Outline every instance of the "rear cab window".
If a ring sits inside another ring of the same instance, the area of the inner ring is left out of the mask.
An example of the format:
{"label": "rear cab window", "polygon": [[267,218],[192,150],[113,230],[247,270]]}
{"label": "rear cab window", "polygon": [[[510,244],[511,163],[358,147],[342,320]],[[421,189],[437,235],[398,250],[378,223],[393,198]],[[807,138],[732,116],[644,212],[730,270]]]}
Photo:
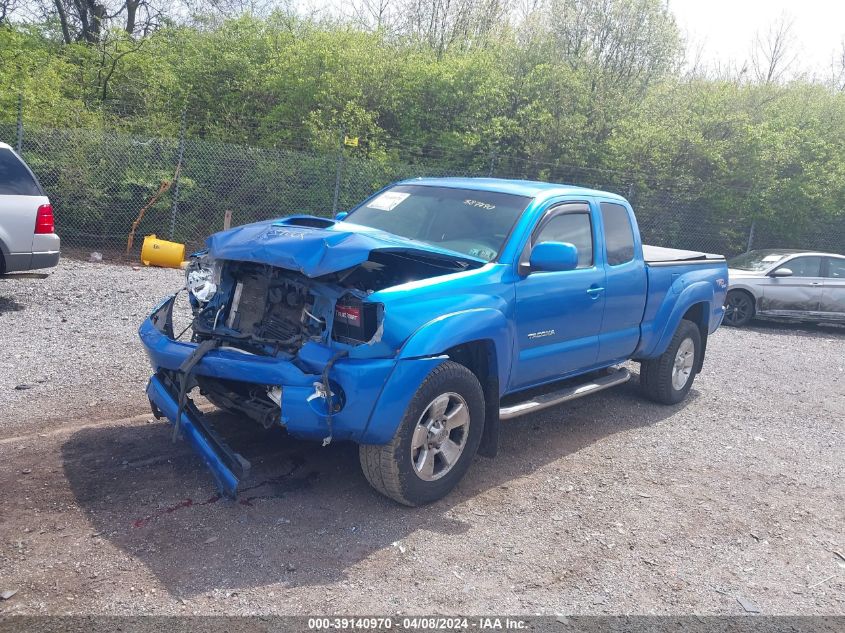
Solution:
{"label": "rear cab window", "polygon": [[44,195],[40,186],[31,171],[15,153],[8,149],[0,147],[0,195],[40,196]]}
{"label": "rear cab window", "polygon": [[605,202],[601,202],[600,206],[604,230],[608,265],[614,266],[629,262],[634,259],[634,235],[628,211],[623,205]]}

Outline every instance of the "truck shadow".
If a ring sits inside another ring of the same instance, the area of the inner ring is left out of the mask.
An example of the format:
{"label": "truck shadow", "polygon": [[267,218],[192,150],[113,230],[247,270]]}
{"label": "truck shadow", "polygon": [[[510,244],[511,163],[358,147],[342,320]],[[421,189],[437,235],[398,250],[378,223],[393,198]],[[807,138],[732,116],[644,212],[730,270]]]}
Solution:
{"label": "truck shadow", "polygon": [[[162,423],[82,429],[68,438],[61,448],[65,475],[76,501],[99,535],[143,563],[175,597],[189,597],[215,589],[231,591],[281,582],[291,586],[328,584],[344,577],[351,566],[421,529],[439,535],[461,535],[488,510],[493,514],[508,495],[509,482],[534,474],[538,469],[616,433],[655,424],[685,406],[666,407],[646,402],[638,393],[637,378],[600,396],[576,401],[503,424],[501,450],[497,459],[477,458],[464,481],[447,499],[423,508],[404,508],[371,490],[360,471],[356,445],[339,443],[323,448],[319,444],[294,440],[280,431],[257,431],[221,414],[214,414],[217,426],[234,448],[251,460],[253,467],[237,501],[220,498],[199,458],[193,454],[185,442],[171,443],[171,427]],[[472,514],[462,504],[476,498]],[[688,398],[698,397],[694,389]]]}

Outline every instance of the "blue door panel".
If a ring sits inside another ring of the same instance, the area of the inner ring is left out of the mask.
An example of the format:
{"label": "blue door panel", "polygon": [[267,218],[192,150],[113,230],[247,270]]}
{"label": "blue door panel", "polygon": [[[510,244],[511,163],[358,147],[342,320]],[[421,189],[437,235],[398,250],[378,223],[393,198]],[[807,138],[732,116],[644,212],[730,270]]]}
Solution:
{"label": "blue door panel", "polygon": [[597,362],[598,342],[605,302],[602,292],[588,293],[591,288],[604,287],[604,270],[597,268],[549,273],[534,273],[516,283],[516,310],[518,362],[512,377],[511,388],[520,388],[546,381],[593,365]]}
{"label": "blue door panel", "polygon": [[[591,267],[559,272],[535,272],[519,278],[515,281],[516,361],[511,374],[509,390],[520,389],[551,381],[568,374],[589,370],[598,361],[599,339],[605,307],[605,273],[601,243],[601,230],[595,205],[583,200],[580,207],[588,206],[593,234],[593,262]],[[552,203],[546,209],[559,209],[559,203]]]}

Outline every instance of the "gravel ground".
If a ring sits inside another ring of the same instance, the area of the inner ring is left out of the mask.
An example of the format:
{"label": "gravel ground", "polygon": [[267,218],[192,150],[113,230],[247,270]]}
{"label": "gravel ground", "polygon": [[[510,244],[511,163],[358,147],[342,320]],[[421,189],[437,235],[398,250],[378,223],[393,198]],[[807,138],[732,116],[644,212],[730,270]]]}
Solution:
{"label": "gravel ground", "polygon": [[36,274],[14,274],[0,277],[0,328],[3,344],[0,354],[0,408],[3,412],[0,434],[22,426],[30,428],[33,423],[59,423],[80,418],[99,419],[137,414],[145,404],[143,389],[149,374],[149,365],[137,336],[137,328],[144,317],[159,300],[182,286],[184,274],[179,270],[90,263],[64,259],[44,278]]}
{"label": "gravel ground", "polygon": [[[685,402],[668,408],[642,400],[636,380],[608,392],[506,423],[498,458],[478,458],[464,481],[449,498],[422,509],[400,507],[372,492],[359,472],[356,447],[339,443],[323,448],[218,417],[230,442],[254,463],[239,503],[219,499],[199,460],[184,443],[171,444],[169,427],[144,415],[119,419],[118,412],[142,413],[147,364],[135,339],[135,327],[150,306],[180,282],[179,273],[64,262],[48,280],[0,279],[4,352],[0,401],[5,414],[0,432],[0,590],[19,590],[0,605],[0,613],[305,614],[309,613],[718,614],[845,614],[845,465],[842,458],[845,411],[845,330],[836,328],[760,324],[741,330],[723,328],[711,338],[705,369]],[[14,391],[19,383],[36,383],[32,390]]]}

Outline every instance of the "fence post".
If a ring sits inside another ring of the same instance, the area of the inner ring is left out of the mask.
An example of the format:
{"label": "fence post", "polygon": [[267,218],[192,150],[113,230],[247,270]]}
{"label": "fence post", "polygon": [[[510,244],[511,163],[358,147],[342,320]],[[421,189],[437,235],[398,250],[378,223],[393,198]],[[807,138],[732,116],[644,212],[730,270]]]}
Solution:
{"label": "fence post", "polygon": [[16,152],[20,155],[22,151],[22,147],[24,130],[22,117],[23,113],[23,100],[22,93],[19,93],[17,115],[17,129],[16,148]]}
{"label": "fence post", "polygon": [[332,210],[332,214],[333,216],[337,214],[338,208],[343,160],[344,156],[343,153],[345,132],[342,129],[339,136],[339,142],[337,158],[335,187],[334,192]]}
{"label": "fence post", "polygon": [[170,229],[170,240],[173,241],[175,237],[175,225],[178,208],[178,203],[180,184],[180,175],[183,158],[185,141],[186,123],[186,107],[182,108],[180,132],[176,167],[174,177],[173,196]]}
{"label": "fence post", "polygon": [[490,159],[490,163],[488,173],[488,177],[493,177],[494,169],[497,157],[497,152],[494,150],[491,154]]}
{"label": "fence post", "polygon": [[748,239],[747,244],[746,253],[752,250],[755,232],[756,219],[753,219],[750,227]]}

